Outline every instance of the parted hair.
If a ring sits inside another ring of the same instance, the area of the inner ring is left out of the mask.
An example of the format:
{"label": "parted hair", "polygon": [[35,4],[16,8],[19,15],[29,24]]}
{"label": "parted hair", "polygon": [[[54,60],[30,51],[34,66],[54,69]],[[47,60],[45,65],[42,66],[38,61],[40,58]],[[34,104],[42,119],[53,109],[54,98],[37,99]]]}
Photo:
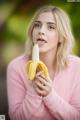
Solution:
{"label": "parted hair", "polygon": [[69,54],[73,51],[72,50],[74,43],[74,38],[72,32],[70,21],[68,14],[63,10],[60,8],[55,6],[49,5],[47,6],[43,6],[39,9],[37,11],[32,18],[32,19],[28,28],[27,33],[28,38],[25,46],[25,54],[30,55],[31,55],[32,51],[33,43],[32,38],[32,34],[34,23],[34,22],[38,17],[41,13],[50,12],[52,13],[55,18],[58,32],[60,41],[61,41],[58,46],[57,48],[56,61],[56,66],[58,69],[62,68],[67,67],[68,63],[68,58]]}

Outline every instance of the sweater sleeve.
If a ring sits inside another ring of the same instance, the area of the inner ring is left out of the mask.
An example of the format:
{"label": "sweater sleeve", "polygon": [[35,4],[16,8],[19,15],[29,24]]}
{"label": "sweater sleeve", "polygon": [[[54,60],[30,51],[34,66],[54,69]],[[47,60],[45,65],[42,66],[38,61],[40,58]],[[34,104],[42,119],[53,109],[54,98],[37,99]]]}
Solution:
{"label": "sweater sleeve", "polygon": [[79,96],[80,92],[80,76],[78,73],[76,80],[74,81],[78,81],[74,84],[74,88],[71,96],[70,99],[69,103],[62,98],[62,97],[58,95],[54,89],[53,89],[49,95],[43,98],[43,101],[46,106],[49,110],[49,112],[51,112],[53,116],[54,116],[59,120],[80,120],[80,94]]}
{"label": "sweater sleeve", "polygon": [[[39,108],[41,104],[41,97],[31,94],[29,94],[31,93],[27,91],[24,86],[23,81],[22,81],[18,72],[14,66],[13,64],[9,64],[7,70],[7,88],[8,98],[9,114],[11,120],[30,120],[37,111]],[[36,100],[33,100],[34,99]]]}

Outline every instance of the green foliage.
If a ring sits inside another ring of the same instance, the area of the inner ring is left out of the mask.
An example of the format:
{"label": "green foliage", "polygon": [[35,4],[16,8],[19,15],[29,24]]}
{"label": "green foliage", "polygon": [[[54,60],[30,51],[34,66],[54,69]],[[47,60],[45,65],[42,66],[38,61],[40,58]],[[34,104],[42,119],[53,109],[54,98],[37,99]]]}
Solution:
{"label": "green foliage", "polygon": [[4,56],[5,56],[6,56],[6,57],[3,57],[6,59],[7,57],[8,55],[8,58],[10,58],[12,54],[10,54],[15,52],[10,52],[9,54],[9,51],[14,51],[10,46],[10,49],[8,48],[10,44],[11,47],[12,45],[13,47],[13,44],[10,43],[14,43],[14,46],[18,43],[19,45],[21,45],[19,44],[24,45],[27,39],[26,31],[30,22],[31,18],[36,10],[41,6],[46,5],[52,5],[57,6],[61,8],[67,12],[71,20],[71,24],[73,33],[76,41],[76,44],[73,50],[73,54],[74,53],[80,56],[80,11],[79,13],[80,9],[80,3],[75,2],[71,2],[71,3],[66,0],[43,0],[43,2],[41,4],[36,3],[36,0],[34,0],[35,4],[33,4],[32,5],[31,0],[30,0],[28,4],[27,1],[23,2],[21,1],[23,0],[18,0],[12,3],[9,3],[10,2],[8,0],[6,3],[8,3],[10,4],[5,4],[5,3],[4,1],[3,3],[3,7],[0,6],[0,22],[3,26],[2,25],[0,35],[2,42],[4,42],[5,45],[6,43],[6,45],[5,49],[6,48],[4,52]]}

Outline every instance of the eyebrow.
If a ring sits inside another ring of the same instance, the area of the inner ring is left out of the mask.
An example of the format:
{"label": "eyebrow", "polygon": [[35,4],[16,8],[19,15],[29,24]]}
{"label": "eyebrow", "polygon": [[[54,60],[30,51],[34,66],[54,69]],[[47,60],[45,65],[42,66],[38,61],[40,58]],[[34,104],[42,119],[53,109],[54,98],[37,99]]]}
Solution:
{"label": "eyebrow", "polygon": [[[56,23],[52,22],[47,22],[47,24],[56,25]],[[36,21],[34,22],[41,23],[41,21],[40,21]]]}
{"label": "eyebrow", "polygon": [[52,22],[47,22],[47,24],[56,25],[56,23]]}

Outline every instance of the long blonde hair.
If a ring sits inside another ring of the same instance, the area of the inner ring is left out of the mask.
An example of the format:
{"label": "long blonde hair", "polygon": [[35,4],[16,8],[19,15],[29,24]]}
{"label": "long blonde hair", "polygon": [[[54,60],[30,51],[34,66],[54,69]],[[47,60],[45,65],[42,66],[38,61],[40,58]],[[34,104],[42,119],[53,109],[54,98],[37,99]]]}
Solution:
{"label": "long blonde hair", "polygon": [[33,45],[32,38],[32,34],[34,22],[41,13],[48,12],[52,12],[52,13],[54,16],[56,21],[58,33],[59,33],[60,40],[61,42],[58,46],[56,57],[56,67],[59,69],[63,67],[66,67],[68,64],[68,57],[72,50],[73,45],[74,41],[74,38],[71,30],[70,21],[68,15],[61,9],[57,7],[53,6],[49,5],[51,6],[44,6],[42,7],[37,11],[32,19],[32,20],[29,26],[27,34],[28,38],[25,48],[25,52],[27,55],[31,55]]}

